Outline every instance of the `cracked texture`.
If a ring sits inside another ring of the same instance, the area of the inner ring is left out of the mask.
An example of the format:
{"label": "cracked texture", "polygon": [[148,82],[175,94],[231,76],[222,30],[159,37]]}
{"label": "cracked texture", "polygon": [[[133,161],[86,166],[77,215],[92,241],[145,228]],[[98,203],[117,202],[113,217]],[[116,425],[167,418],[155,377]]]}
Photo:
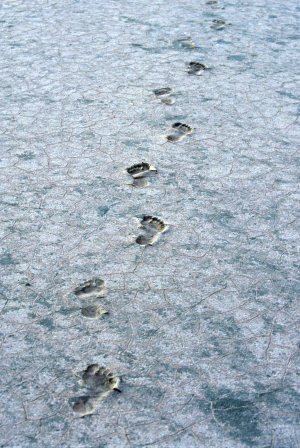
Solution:
{"label": "cracked texture", "polygon": [[[231,0],[210,6],[203,1],[164,1],[4,0],[1,5],[2,66],[1,203],[2,214],[0,266],[1,270],[1,396],[1,444],[5,447],[200,447],[245,448],[250,446],[289,448],[299,446],[297,368],[299,342],[297,328],[297,222],[298,104],[296,75],[299,63],[297,25],[300,11],[296,1]],[[72,406],[82,391],[74,373],[93,363],[106,366],[121,378],[121,394],[112,394],[103,400],[93,415],[81,419],[73,413]],[[85,319],[80,312],[81,305],[73,294],[74,288],[95,276],[105,279],[106,291],[100,302],[110,313],[103,319]],[[134,243],[143,214],[160,216],[170,227],[156,245],[144,248]],[[125,168],[145,160],[159,169],[155,182],[141,189],[130,186]],[[165,141],[168,130],[178,120],[194,127],[193,135],[173,145]],[[163,105],[152,91],[167,86],[174,89],[175,104]],[[198,76],[187,75],[187,64],[198,60],[210,68]],[[180,48],[172,43],[184,35],[193,37],[194,48]],[[219,30],[211,28],[214,19],[223,19],[229,24]]]}

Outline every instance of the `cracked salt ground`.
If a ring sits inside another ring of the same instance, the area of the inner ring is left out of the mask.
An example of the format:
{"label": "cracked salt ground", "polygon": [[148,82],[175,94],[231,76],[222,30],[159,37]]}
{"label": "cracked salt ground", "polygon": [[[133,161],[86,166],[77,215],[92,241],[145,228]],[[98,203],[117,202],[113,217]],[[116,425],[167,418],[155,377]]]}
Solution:
{"label": "cracked salt ground", "polygon": [[[1,150],[2,249],[0,253],[1,291],[1,445],[11,448],[114,447],[197,448],[298,447],[300,438],[297,424],[299,393],[297,378],[299,339],[297,328],[297,234],[298,94],[296,82],[299,9],[296,1],[199,1],[151,2],[141,1],[95,2],[88,0],[40,1],[3,0],[0,7],[3,62],[1,91],[3,115]],[[96,362],[122,379],[121,394],[113,391],[96,403],[94,388],[76,381],[73,374]],[[150,214],[162,217],[171,227],[149,251],[132,242],[139,235],[133,217]],[[81,298],[73,294],[74,288],[99,276],[105,280],[107,292],[96,300],[111,314],[89,319],[80,313],[83,308],[96,305],[93,297]],[[141,161],[150,162],[160,171],[147,188],[131,188],[125,168]],[[166,127],[178,122],[190,124],[198,130],[173,146],[160,137]],[[165,104],[152,91],[168,87],[174,89],[175,104]],[[191,60],[212,68],[195,76],[187,72]],[[194,48],[178,48],[173,41],[191,35]],[[93,411],[84,418],[71,408],[81,396],[83,411]],[[221,30],[210,28],[216,19],[228,22]]]}

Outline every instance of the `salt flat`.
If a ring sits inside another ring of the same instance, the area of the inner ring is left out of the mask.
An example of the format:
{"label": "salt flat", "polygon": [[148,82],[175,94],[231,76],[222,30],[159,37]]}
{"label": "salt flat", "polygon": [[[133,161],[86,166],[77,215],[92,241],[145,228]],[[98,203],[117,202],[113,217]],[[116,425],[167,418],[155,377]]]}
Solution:
{"label": "salt flat", "polygon": [[[296,0],[223,0],[217,3],[200,0],[183,1],[65,0],[4,0],[1,5],[2,94],[1,175],[1,390],[1,447],[178,448],[295,448],[299,445],[299,386],[296,382],[299,371],[297,316],[298,269],[297,192],[299,129],[298,125],[299,9]],[[79,397],[92,395],[95,382],[80,380],[83,371],[94,364],[108,368],[119,380],[120,394],[113,390],[97,401],[91,413],[83,418],[72,409]],[[144,215],[158,217],[168,227],[155,235],[154,245],[136,244],[137,237],[148,231],[140,227]],[[152,164],[157,171],[137,182],[125,169],[141,162]],[[97,278],[106,282],[99,294],[82,294],[79,290],[85,282]],[[190,73],[190,62],[198,62],[208,67],[197,74]],[[194,132],[186,133],[171,126],[177,123],[187,124]],[[171,88],[167,95],[155,94],[156,89]],[[166,138],[170,135],[181,137],[176,141]]]}

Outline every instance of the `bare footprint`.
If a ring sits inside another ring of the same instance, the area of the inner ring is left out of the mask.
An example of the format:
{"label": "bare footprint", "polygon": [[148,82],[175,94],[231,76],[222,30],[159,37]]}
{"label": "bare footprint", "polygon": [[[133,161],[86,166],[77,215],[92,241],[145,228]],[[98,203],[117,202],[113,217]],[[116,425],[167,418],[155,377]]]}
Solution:
{"label": "bare footprint", "polygon": [[164,232],[167,228],[167,224],[164,221],[157,217],[154,217],[150,215],[145,215],[141,221],[140,226],[141,227],[145,229],[152,229],[156,232],[160,232],[160,233]]}
{"label": "bare footprint", "polygon": [[145,215],[141,221],[140,226],[144,231],[144,235],[139,235],[136,239],[136,243],[143,246],[152,245],[156,242],[160,235],[162,233],[168,228],[167,224],[159,218],[148,215]]}
{"label": "bare footprint", "polygon": [[150,171],[157,172],[157,171],[154,166],[151,165],[151,164],[144,162],[140,162],[142,163],[136,164],[134,165],[128,168],[127,167],[127,172],[133,177],[141,177],[150,172]]}
{"label": "bare footprint", "polygon": [[90,305],[81,309],[81,314],[86,317],[89,318],[97,318],[101,315],[105,314],[109,314],[109,312],[104,309],[103,309],[101,305]]}
{"label": "bare footprint", "polygon": [[157,96],[169,95],[172,94],[174,92],[172,88],[167,87],[163,88],[156,89],[152,92]]}
{"label": "bare footprint", "polygon": [[180,122],[177,122],[173,124],[172,127],[175,131],[175,134],[169,135],[167,136],[167,140],[170,142],[176,142],[182,140],[187,134],[191,134],[193,132],[193,128],[188,125],[185,124]]}
{"label": "bare footprint", "polygon": [[93,389],[96,393],[102,397],[106,396],[109,392],[114,391],[121,392],[119,388],[120,379],[113,374],[108,368],[101,367],[97,364],[92,364],[87,367],[83,374],[82,379],[85,384],[89,387]]}
{"label": "bare footprint", "polygon": [[80,298],[85,299],[91,297],[99,297],[105,290],[105,281],[98,278],[96,278],[86,282],[74,289],[74,294]]}
{"label": "bare footprint", "polygon": [[144,162],[141,163],[137,164],[136,164],[128,168],[127,167],[127,172],[132,176],[133,180],[133,181],[132,185],[136,187],[144,187],[149,185],[149,181],[145,178],[148,177],[152,174],[157,172],[156,168],[152,165],[148,163]]}
{"label": "bare footprint", "polygon": [[83,373],[82,378],[83,383],[87,386],[90,392],[89,396],[80,397],[77,402],[73,406],[73,411],[78,414],[82,417],[90,414],[94,411],[98,402],[103,398],[107,396],[110,392],[115,391],[120,393],[121,391],[118,387],[121,380],[113,374],[108,368],[101,367],[97,364],[90,364],[87,368]]}
{"label": "bare footprint", "polygon": [[213,19],[212,22],[211,28],[217,30],[221,30],[225,28],[225,25],[228,23],[224,20],[220,19]]}
{"label": "bare footprint", "polygon": [[208,69],[204,63],[198,62],[193,61],[189,63],[188,68],[188,74],[194,75],[198,75],[205,70],[207,70]]}
{"label": "bare footprint", "polygon": [[175,103],[175,99],[170,95],[175,92],[173,91],[174,90],[168,87],[167,87],[165,88],[156,89],[152,92],[156,95],[155,96],[160,98],[162,103],[169,105],[170,105]]}

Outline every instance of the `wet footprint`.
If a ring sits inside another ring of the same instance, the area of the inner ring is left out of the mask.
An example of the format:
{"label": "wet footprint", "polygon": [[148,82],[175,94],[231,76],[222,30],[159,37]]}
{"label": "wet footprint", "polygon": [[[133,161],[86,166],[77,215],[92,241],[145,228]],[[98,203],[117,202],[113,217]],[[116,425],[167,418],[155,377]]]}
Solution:
{"label": "wet footprint", "polygon": [[80,298],[84,299],[92,297],[99,297],[105,290],[105,284],[104,280],[97,278],[90,280],[75,288],[74,293],[74,294]]}
{"label": "wet footprint", "polygon": [[175,134],[167,136],[167,140],[170,142],[176,142],[182,140],[187,134],[191,134],[193,132],[193,128],[188,125],[185,124],[180,122],[177,122],[173,124],[172,127],[175,131]]}
{"label": "wet footprint", "polygon": [[97,318],[103,314],[109,314],[109,312],[104,309],[103,309],[101,305],[90,305],[81,309],[81,313],[84,317],[91,318]]}
{"label": "wet footprint", "polygon": [[157,173],[157,172],[156,168],[152,165],[148,163],[145,162],[141,162],[141,163],[130,166],[132,167],[127,168],[127,172],[131,175],[133,179],[133,183],[132,184],[133,186],[142,187],[149,185],[149,181],[145,178],[153,174],[153,173]]}
{"label": "wet footprint", "polygon": [[173,93],[174,93],[173,89],[172,89],[168,87],[164,88],[156,89],[152,92],[156,95],[155,96],[160,98],[162,103],[169,105],[174,104],[175,100],[171,95]]}
{"label": "wet footprint", "polygon": [[144,234],[137,237],[136,242],[137,244],[145,246],[148,245],[152,245],[159,238],[160,234],[167,230],[167,224],[159,218],[148,215],[145,215],[141,221],[140,226],[144,231]]}
{"label": "wet footprint", "polygon": [[212,23],[211,28],[217,30],[221,30],[225,28],[225,25],[228,23],[224,20],[220,19],[215,19],[211,21],[213,22]]}
{"label": "wet footprint", "polygon": [[208,69],[205,64],[198,62],[193,61],[189,63],[188,68],[188,74],[194,75],[198,75],[203,71]]}
{"label": "wet footprint", "polygon": [[175,48],[191,49],[195,47],[195,45],[191,37],[189,36],[183,36],[173,41],[173,44]]}
{"label": "wet footprint", "polygon": [[82,378],[82,382],[86,385],[90,392],[90,395],[79,398],[77,402],[73,406],[73,411],[82,417],[91,414],[95,409],[97,404],[100,400],[108,395],[111,391],[122,392],[118,387],[121,380],[113,374],[110,370],[104,367],[101,367],[97,364],[90,364],[87,368],[83,373]]}

